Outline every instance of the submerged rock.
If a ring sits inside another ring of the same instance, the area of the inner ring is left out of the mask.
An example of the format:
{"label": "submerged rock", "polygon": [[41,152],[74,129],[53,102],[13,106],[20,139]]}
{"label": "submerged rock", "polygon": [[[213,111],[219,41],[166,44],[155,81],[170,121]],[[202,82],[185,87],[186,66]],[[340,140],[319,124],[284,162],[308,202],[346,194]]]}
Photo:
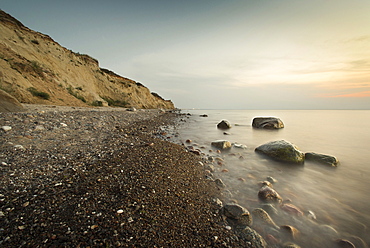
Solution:
{"label": "submerged rock", "polygon": [[259,190],[258,195],[259,200],[265,203],[278,203],[282,202],[282,198],[281,197],[278,193],[278,192],[271,188],[272,187],[264,186]]}
{"label": "submerged rock", "polygon": [[288,242],[283,244],[283,248],[302,248],[300,246],[294,243]]}
{"label": "submerged rock", "polygon": [[335,242],[339,248],[356,248],[356,247],[353,243],[348,240],[343,239],[339,239],[335,241]]}
{"label": "submerged rock", "polygon": [[308,160],[324,164],[335,167],[337,166],[339,162],[337,158],[333,156],[330,155],[320,154],[312,152],[308,152],[306,153],[305,154],[305,159]]}
{"label": "submerged rock", "polygon": [[240,238],[251,243],[251,247],[259,248],[263,248],[268,247],[266,242],[260,234],[256,231],[248,226],[242,229],[237,229],[236,233],[239,237]]}
{"label": "submerged rock", "polygon": [[303,164],[305,159],[305,154],[302,152],[298,150],[298,147],[291,143],[287,141],[283,140],[278,140],[280,141],[274,141],[258,146],[255,150],[255,151],[266,155],[279,161],[298,164]]}
{"label": "submerged rock", "polygon": [[218,186],[220,188],[226,188],[226,186],[220,178],[215,179],[214,181],[217,187]]}
{"label": "submerged rock", "polygon": [[277,229],[279,229],[281,228],[277,226],[270,216],[264,209],[261,208],[257,208],[252,211],[252,213],[255,221],[256,219]]}
{"label": "submerged rock", "polygon": [[230,203],[226,205],[221,209],[221,213],[231,221],[234,225],[239,226],[248,226],[252,224],[252,217],[248,210],[242,206],[238,204],[234,203]]}
{"label": "submerged rock", "polygon": [[228,129],[232,127],[230,122],[226,120],[223,120],[217,124],[217,128],[222,129]]}
{"label": "submerged rock", "polygon": [[299,230],[294,227],[290,225],[282,225],[284,226],[280,226],[280,227],[284,234],[288,236],[290,238],[294,240],[296,240],[300,234]]}
{"label": "submerged rock", "polygon": [[281,209],[290,214],[298,216],[303,216],[304,214],[298,207],[292,204],[288,203],[285,203],[280,206],[281,208]]}
{"label": "submerged rock", "polygon": [[256,128],[273,129],[277,129],[284,128],[284,124],[283,123],[279,118],[275,117],[255,117],[252,122],[252,127]]}
{"label": "submerged rock", "polygon": [[273,184],[278,182],[277,181],[275,178],[274,178],[270,176],[269,176],[265,178],[267,179],[266,180]]}
{"label": "submerged rock", "polygon": [[247,146],[243,144],[233,143],[233,146],[236,148],[243,149],[247,149]]}

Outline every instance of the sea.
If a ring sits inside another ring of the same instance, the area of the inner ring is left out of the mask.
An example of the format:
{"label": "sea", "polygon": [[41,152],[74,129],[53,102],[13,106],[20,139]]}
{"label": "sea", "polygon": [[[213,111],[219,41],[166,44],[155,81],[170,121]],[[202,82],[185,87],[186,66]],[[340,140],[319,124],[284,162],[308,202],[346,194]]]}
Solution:
{"label": "sea", "polygon": [[[369,247],[370,239],[370,110],[182,110],[179,125],[173,130],[174,142],[200,150],[204,157],[221,158],[214,162],[215,169],[212,173],[213,178],[220,178],[226,186],[223,193],[225,202],[236,202],[251,211],[262,206],[257,196],[262,181],[269,177],[273,177],[277,182],[273,184],[273,188],[280,194],[284,201],[294,205],[303,212],[305,216],[298,216],[285,212],[278,206],[274,206],[277,212],[271,216],[278,226],[294,227],[294,235],[288,234],[282,234],[282,230],[265,226],[255,226],[256,230],[266,239],[273,241],[272,236],[281,242],[293,242],[303,247],[334,247],[341,240],[348,240],[357,247]],[[334,167],[307,161],[302,165],[288,164],[276,161],[255,152],[255,148],[265,143],[276,140],[285,140],[291,142],[304,152],[313,152],[335,156],[339,161],[338,167]],[[257,129],[252,127],[252,121],[254,117],[278,117],[283,121],[285,128],[275,130]],[[240,146],[234,146],[229,150],[218,153],[216,148],[211,146],[211,141],[226,140]],[[225,132],[217,128],[217,124],[222,120],[228,120],[233,126]],[[192,143],[185,143],[188,139]]]}

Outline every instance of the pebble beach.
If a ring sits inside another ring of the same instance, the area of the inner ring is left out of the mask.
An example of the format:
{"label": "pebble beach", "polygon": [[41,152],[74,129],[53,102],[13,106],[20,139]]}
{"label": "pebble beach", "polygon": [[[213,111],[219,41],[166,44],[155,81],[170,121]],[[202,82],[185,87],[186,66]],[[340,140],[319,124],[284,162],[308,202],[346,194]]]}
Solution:
{"label": "pebble beach", "polygon": [[249,247],[243,241],[238,239],[232,231],[226,229],[222,217],[218,212],[219,206],[214,202],[220,193],[214,183],[206,178],[201,157],[189,152],[181,145],[168,142],[165,132],[160,127],[175,125],[177,114],[158,110],[146,110],[128,111],[122,108],[91,108],[35,105],[25,105],[27,111],[18,113],[0,113],[0,126],[4,127],[0,131],[0,247]]}

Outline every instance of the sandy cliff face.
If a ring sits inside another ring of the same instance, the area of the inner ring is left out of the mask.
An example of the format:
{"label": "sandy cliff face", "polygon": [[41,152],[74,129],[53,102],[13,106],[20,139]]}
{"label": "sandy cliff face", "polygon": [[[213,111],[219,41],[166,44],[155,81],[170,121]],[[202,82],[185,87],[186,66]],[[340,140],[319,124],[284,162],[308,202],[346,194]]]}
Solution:
{"label": "sandy cliff face", "polygon": [[118,106],[142,108],[159,108],[174,109],[172,101],[162,99],[158,94],[152,93],[143,85],[134,81],[120,76],[106,69],[100,68],[97,60],[87,55],[76,53],[61,46],[47,35],[31,30],[5,12],[0,11],[0,88],[16,98],[23,103],[32,103],[62,105],[85,106],[89,105],[100,106]]}

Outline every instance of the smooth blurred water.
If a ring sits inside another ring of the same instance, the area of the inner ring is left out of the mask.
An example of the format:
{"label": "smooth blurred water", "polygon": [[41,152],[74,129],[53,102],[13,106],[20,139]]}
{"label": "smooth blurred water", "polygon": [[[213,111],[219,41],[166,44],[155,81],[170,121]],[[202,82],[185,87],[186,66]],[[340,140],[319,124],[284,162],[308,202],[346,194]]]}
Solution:
{"label": "smooth blurred water", "polygon": [[[333,247],[333,240],[341,238],[350,240],[359,247],[366,247],[360,240],[370,244],[370,194],[369,190],[370,166],[370,111],[358,110],[189,110],[182,113],[192,113],[182,118],[187,121],[180,126],[178,131],[180,139],[184,144],[186,139],[191,139],[194,146],[209,156],[218,156],[224,159],[223,165],[216,165],[214,176],[222,179],[232,194],[232,198],[245,207],[250,210],[259,206],[257,195],[259,188],[258,182],[266,180],[266,176],[271,176],[278,180],[274,187],[284,199],[288,199],[306,213],[310,210],[316,214],[317,219],[313,221],[306,216],[296,217],[283,213],[273,218],[278,225],[291,225],[297,228],[301,233],[298,239],[293,241],[304,247]],[[301,151],[306,152],[311,151],[336,156],[340,162],[339,166],[334,168],[319,164],[307,162],[302,166],[277,162],[255,153],[254,149],[258,146],[267,142],[284,139],[298,146]],[[266,130],[251,128],[252,119],[258,116],[277,116],[284,122],[285,128],[277,130]],[[233,148],[228,151],[217,154],[216,149],[210,146],[211,142],[222,139],[246,145],[247,149]],[[223,118],[232,123],[233,127],[227,131],[230,135],[225,135],[223,130],[219,130],[216,126]],[[206,113],[209,117],[199,117]],[[333,232],[331,228],[335,229],[338,233]],[[229,172],[222,172],[225,168]]]}

